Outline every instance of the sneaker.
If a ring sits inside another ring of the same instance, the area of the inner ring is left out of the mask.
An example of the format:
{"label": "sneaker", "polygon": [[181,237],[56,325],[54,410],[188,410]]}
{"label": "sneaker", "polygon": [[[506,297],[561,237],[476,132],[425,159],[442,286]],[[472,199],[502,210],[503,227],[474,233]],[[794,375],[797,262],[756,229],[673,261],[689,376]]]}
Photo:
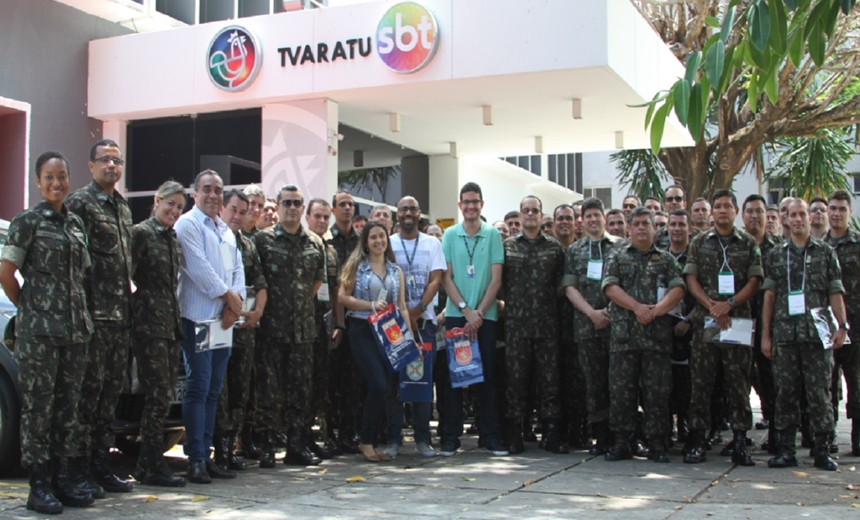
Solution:
{"label": "sneaker", "polygon": [[447,457],[454,456],[459,448],[460,444],[459,439],[454,441],[446,441],[442,443],[439,453],[439,455]]}
{"label": "sneaker", "polygon": [[421,442],[415,444],[415,450],[420,454],[425,457],[433,457],[437,455],[437,453],[435,449],[427,443]]}
{"label": "sneaker", "polygon": [[506,449],[498,438],[494,438],[490,440],[483,442],[483,446],[494,456],[505,456],[509,455],[509,451]]}
{"label": "sneaker", "polygon": [[387,445],[387,446],[379,451],[389,457],[393,459],[399,454],[399,450],[400,446],[396,443],[392,443]]}

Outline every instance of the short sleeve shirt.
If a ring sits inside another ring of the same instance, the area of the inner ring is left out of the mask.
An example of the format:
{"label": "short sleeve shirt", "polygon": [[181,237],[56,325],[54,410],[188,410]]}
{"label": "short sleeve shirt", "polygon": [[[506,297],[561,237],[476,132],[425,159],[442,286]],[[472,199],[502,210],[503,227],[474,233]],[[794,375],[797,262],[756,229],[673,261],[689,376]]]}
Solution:
{"label": "short sleeve shirt", "polygon": [[[463,298],[471,309],[475,309],[482,299],[492,279],[491,272],[492,265],[504,263],[504,249],[499,231],[483,221],[480,228],[473,238],[465,232],[462,222],[448,229],[443,236],[442,246],[446,261],[451,267],[450,275]],[[454,302],[449,299],[446,308],[446,317],[463,317],[463,314]],[[498,320],[497,305],[494,301],[484,313],[484,319],[494,321]],[[470,274],[470,266],[474,266],[474,273]]]}

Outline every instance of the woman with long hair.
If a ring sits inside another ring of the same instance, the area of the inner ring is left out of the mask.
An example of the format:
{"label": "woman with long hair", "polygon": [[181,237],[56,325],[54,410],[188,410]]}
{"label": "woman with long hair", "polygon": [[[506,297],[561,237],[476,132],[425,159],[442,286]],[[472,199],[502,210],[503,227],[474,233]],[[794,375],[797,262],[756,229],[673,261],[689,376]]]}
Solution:
{"label": "woman with long hair", "polygon": [[389,362],[380,351],[373,336],[373,332],[367,319],[373,314],[387,308],[390,303],[395,303],[404,317],[409,316],[405,298],[404,279],[401,269],[396,265],[385,224],[377,221],[368,221],[361,234],[359,245],[347,260],[341,272],[341,282],[338,299],[347,310],[347,327],[353,356],[367,383],[368,391],[363,411],[360,438],[360,448],[365,460],[369,462],[378,462],[391,459],[373,444],[381,430],[385,413],[386,393],[397,373],[393,372]]}

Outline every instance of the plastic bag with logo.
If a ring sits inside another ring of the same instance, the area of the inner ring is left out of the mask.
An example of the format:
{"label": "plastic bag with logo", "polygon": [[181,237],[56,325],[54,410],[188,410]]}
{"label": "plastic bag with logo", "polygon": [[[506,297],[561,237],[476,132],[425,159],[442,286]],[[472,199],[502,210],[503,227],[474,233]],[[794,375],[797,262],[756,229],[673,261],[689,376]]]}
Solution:
{"label": "plastic bag with logo", "polygon": [[373,331],[376,342],[382,354],[389,362],[389,366],[392,372],[397,372],[403,369],[410,363],[419,357],[420,351],[411,333],[407,328],[405,320],[395,305],[391,302],[387,308],[368,317],[368,321]]}
{"label": "plastic bag with logo", "polygon": [[[810,309],[810,314],[813,319],[819,337],[825,349],[833,349],[833,337],[838,330],[838,325],[835,317],[832,311],[832,307],[821,307]],[[851,344],[850,337],[846,336],[844,344]]]}
{"label": "plastic bag with logo", "polygon": [[452,388],[464,387],[484,381],[483,368],[477,339],[471,341],[463,328],[455,328],[445,331],[449,370]]}
{"label": "plastic bag with logo", "polygon": [[399,374],[399,401],[404,402],[433,402],[433,365],[435,354],[432,342],[424,342],[418,333],[418,345],[421,350],[421,355],[416,359],[408,364]]}

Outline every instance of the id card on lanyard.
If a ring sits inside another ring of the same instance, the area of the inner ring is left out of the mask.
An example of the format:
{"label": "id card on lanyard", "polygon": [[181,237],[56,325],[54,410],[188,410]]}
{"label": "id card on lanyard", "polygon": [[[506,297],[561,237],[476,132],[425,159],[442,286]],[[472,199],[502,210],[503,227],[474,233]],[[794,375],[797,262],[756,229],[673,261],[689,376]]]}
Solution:
{"label": "id card on lanyard", "polygon": [[[599,281],[602,279],[603,262],[602,253],[602,243],[598,242],[599,257],[598,259],[590,258],[588,262],[586,275],[588,280]],[[593,242],[589,237],[589,257],[590,257],[593,247]]]}
{"label": "id card on lanyard", "polygon": [[721,271],[718,274],[718,294],[732,296],[735,294],[734,274],[728,262],[727,252],[728,244],[724,245],[720,243],[722,249],[724,261],[721,267]]}
{"label": "id card on lanyard", "polygon": [[792,290],[791,285],[791,268],[790,266],[791,246],[787,244],[786,250],[787,285],[788,289],[788,310],[789,316],[797,316],[806,314],[804,289],[805,291],[805,282],[808,250],[804,248],[802,281],[800,290]]}

